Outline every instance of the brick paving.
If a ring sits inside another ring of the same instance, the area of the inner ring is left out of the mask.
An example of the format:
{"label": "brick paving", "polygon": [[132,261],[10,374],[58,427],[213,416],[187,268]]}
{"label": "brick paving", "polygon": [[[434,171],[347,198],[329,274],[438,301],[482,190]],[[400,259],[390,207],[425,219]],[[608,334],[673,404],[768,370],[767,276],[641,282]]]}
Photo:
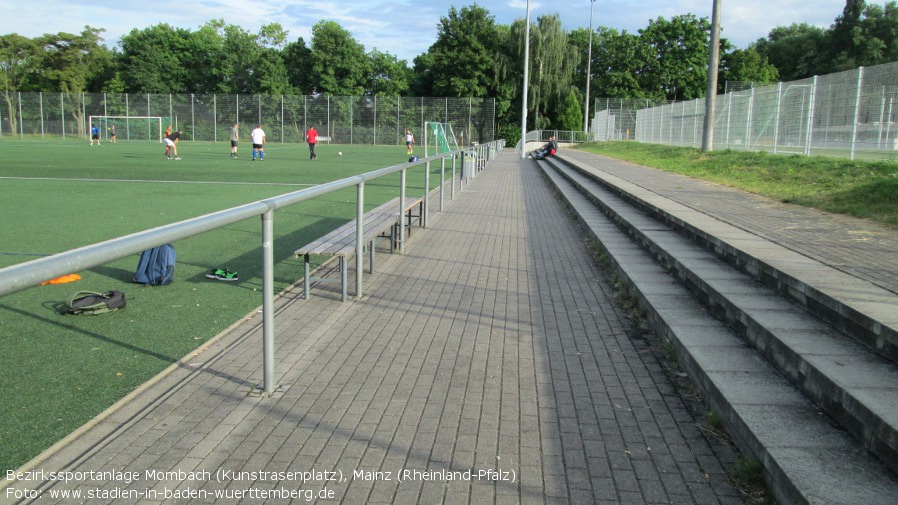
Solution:
{"label": "brick paving", "polygon": [[[147,389],[39,465],[43,471],[107,472],[68,482],[42,483],[38,503],[157,503],[161,501],[200,503],[285,503],[292,500],[271,497],[294,491],[294,503],[414,503],[735,504],[743,501],[725,476],[735,457],[726,445],[703,434],[688,399],[673,380],[653,335],[639,328],[617,304],[611,287],[574,224],[532,165],[506,150],[441,212],[431,212],[429,229],[412,237],[405,255],[379,255],[377,273],[366,276],[366,298],[341,304],[336,288],[320,287],[308,302],[295,293],[280,298],[276,326],[278,394],[269,399],[249,394],[262,378],[260,321],[253,317]],[[61,491],[81,491],[78,501],[50,497]],[[129,483],[122,472],[137,472],[140,480]],[[40,482],[18,482],[12,488],[36,487]]]}

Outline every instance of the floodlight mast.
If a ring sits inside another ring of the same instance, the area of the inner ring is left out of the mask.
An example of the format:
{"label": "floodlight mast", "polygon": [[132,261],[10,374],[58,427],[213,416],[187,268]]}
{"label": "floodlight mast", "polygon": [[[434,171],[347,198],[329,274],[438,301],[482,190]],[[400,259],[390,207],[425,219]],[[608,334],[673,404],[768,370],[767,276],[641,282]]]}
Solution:
{"label": "floodlight mast", "polygon": [[592,45],[593,43],[593,15],[594,5],[596,0],[591,0],[589,30],[590,34],[589,39],[587,72],[586,93],[584,108],[584,134],[588,135],[589,113],[590,90],[591,74]]}
{"label": "floodlight mast", "polygon": [[530,0],[527,0],[526,11],[524,61],[523,86],[521,142],[521,159],[524,159],[526,155],[526,133],[528,96],[529,68],[529,53],[530,31]]}

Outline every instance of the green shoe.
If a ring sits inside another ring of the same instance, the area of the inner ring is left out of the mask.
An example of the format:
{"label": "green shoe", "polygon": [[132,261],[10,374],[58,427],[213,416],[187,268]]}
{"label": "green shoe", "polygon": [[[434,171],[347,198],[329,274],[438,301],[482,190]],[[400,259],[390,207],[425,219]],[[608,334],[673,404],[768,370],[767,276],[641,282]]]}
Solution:
{"label": "green shoe", "polygon": [[206,278],[213,279],[223,281],[235,281],[239,280],[236,272],[232,272],[226,269],[218,268],[212,270],[206,274]]}

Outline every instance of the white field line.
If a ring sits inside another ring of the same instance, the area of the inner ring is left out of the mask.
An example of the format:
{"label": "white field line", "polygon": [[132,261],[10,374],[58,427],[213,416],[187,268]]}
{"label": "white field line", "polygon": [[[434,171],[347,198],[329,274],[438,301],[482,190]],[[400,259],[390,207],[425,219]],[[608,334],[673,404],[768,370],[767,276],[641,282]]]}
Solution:
{"label": "white field line", "polygon": [[0,176],[0,179],[7,180],[21,180],[79,182],[106,182],[119,183],[123,182],[132,183],[182,184],[203,184],[226,185],[290,186],[305,187],[315,186],[321,183],[288,183],[266,182],[249,182],[227,181],[202,181],[180,180],[162,180],[140,179],[110,179],[102,178],[98,179],[84,178],[60,178],[38,177]]}

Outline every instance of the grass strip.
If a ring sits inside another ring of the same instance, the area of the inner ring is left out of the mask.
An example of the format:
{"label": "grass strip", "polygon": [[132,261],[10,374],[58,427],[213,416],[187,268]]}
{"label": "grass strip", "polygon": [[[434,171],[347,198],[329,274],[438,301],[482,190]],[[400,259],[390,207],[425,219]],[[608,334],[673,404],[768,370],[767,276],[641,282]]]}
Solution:
{"label": "grass strip", "polygon": [[853,161],[848,159],[795,155],[775,155],[764,152],[722,151],[703,152],[699,149],[630,142],[596,142],[579,145],[577,149],[658,169],[716,183],[772,198],[780,201],[871,220],[898,228],[898,164],[888,161]]}

